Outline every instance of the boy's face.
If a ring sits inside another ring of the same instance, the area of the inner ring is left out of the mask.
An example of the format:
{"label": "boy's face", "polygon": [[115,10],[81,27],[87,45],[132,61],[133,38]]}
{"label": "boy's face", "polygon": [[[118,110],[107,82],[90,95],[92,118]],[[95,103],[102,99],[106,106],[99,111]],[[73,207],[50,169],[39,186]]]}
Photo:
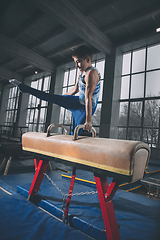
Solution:
{"label": "boy's face", "polygon": [[90,67],[90,59],[88,57],[84,59],[84,58],[73,57],[75,64],[76,62],[76,67],[79,68],[80,71],[85,71],[89,68],[87,67]]}

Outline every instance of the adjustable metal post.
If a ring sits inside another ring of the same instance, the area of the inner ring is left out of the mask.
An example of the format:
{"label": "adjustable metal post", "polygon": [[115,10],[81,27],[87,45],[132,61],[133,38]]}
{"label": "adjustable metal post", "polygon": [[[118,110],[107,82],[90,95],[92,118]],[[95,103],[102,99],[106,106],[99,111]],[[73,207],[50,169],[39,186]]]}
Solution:
{"label": "adjustable metal post", "polygon": [[111,184],[109,186],[108,183],[107,178],[103,176],[99,176],[95,175],[95,180],[97,188],[99,200],[101,208],[103,219],[107,237],[107,240],[121,240],[120,235],[118,227],[115,213],[113,204],[112,199],[120,183],[120,181],[113,180]]}
{"label": "adjustable metal post", "polygon": [[36,196],[40,187],[42,181],[49,162],[48,160],[43,161],[43,160],[36,159],[34,160],[35,162],[35,171],[36,169],[35,173],[31,186],[29,190],[29,194],[28,199],[29,201],[32,196]]}
{"label": "adjustable metal post", "polygon": [[76,175],[76,168],[73,167],[72,176],[69,189],[69,194],[66,202],[64,214],[63,219],[63,223],[65,220],[66,219],[67,219],[69,208],[69,207],[71,200],[71,196],[73,195],[71,195],[73,191],[74,184]]}

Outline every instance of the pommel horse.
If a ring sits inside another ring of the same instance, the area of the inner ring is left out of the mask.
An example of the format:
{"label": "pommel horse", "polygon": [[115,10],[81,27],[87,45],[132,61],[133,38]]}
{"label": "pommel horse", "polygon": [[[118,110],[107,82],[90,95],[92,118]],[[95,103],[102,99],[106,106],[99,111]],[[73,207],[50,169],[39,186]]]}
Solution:
{"label": "pommel horse", "polygon": [[[139,141],[119,140],[115,139],[95,138],[96,134],[95,129],[92,127],[92,137],[82,136],[78,136],[79,129],[84,127],[84,125],[77,126],[74,132],[74,136],[67,135],[67,131],[65,128],[65,135],[54,133],[51,134],[51,127],[64,127],[60,125],[51,124],[47,130],[47,134],[45,133],[29,132],[22,135],[22,150],[35,156],[35,173],[29,192],[28,200],[30,200],[36,196],[40,187],[46,169],[50,160],[58,161],[73,166],[73,170],[69,190],[69,194],[72,194],[76,173],[76,168],[84,169],[93,172],[95,179],[100,205],[107,237],[108,240],[120,240],[120,236],[112,200],[115,193],[121,181],[130,182],[142,179],[149,160],[150,153],[150,149],[148,145]],[[66,220],[68,216],[69,206],[71,199],[71,195],[69,195],[67,199],[64,214]],[[110,185],[109,185],[107,180],[107,175],[113,179]]]}

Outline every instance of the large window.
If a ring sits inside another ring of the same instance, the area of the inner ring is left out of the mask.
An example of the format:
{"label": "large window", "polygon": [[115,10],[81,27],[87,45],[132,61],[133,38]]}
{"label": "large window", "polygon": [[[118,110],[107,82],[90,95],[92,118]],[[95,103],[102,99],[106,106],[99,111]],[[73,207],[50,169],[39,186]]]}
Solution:
{"label": "large window", "polygon": [[12,87],[11,89],[10,87],[8,102],[6,113],[6,116],[5,125],[9,125],[13,126],[13,125],[16,121],[18,106],[19,92],[17,87]]}
{"label": "large window", "polygon": [[17,88],[18,87],[11,87],[9,91],[9,95],[7,107],[6,114],[5,125],[9,127],[3,127],[2,133],[8,135],[8,137],[12,135],[13,135],[13,130],[12,125],[13,127],[16,121],[18,108],[19,92]]}
{"label": "large window", "polygon": [[[92,66],[96,67],[99,71],[101,75],[101,88],[99,100],[96,111],[93,116],[92,119],[92,123],[96,130],[98,136],[99,132],[100,120],[101,111],[102,99],[103,86],[104,78],[104,67],[105,63],[104,59],[100,59],[102,60],[92,62]],[[69,69],[65,71],[63,86],[62,94],[63,94],[69,91],[75,84],[77,80],[77,72],[78,72],[77,68],[72,68],[74,69]],[[71,130],[72,120],[72,116],[71,112],[61,107],[59,123],[65,125],[68,129],[69,134]]]}
{"label": "large window", "polygon": [[[33,131],[44,132],[45,128],[46,117],[47,111],[48,102],[41,100],[32,95],[30,95],[29,98],[28,108],[27,113],[26,124],[28,127],[28,131]],[[49,92],[50,87],[50,83],[51,77],[49,76],[31,82],[31,87],[42,91]]]}
{"label": "large window", "polygon": [[155,147],[159,146],[160,130],[159,126],[160,112],[160,45],[154,45],[156,46],[151,46],[126,53],[123,56],[123,62],[121,84],[120,108],[119,121],[119,129],[118,138],[123,139],[137,140],[141,140],[150,144],[150,146]]}

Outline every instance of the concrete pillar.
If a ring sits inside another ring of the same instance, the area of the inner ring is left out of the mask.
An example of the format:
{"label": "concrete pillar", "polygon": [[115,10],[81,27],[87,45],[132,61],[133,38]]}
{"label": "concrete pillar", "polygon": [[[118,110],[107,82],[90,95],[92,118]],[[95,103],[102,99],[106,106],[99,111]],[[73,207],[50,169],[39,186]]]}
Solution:
{"label": "concrete pillar", "polygon": [[110,134],[110,138],[118,139],[118,133],[119,115],[120,102],[121,86],[121,81],[122,69],[123,53],[118,49],[116,50],[115,67],[114,78],[113,95],[112,106],[111,121]]}
{"label": "concrete pillar", "polygon": [[[51,122],[52,124],[51,120],[52,114],[52,110],[53,104],[49,102],[48,103],[47,114],[46,118],[45,131],[46,132],[48,127],[50,124]],[[56,72],[58,71],[55,71],[55,72],[51,74],[51,78],[50,91],[48,92],[53,93],[54,93],[55,89],[56,79]]]}
{"label": "concrete pillar", "polygon": [[1,105],[0,116],[0,125],[4,125],[5,123],[6,115],[6,111],[8,102],[9,94],[10,86],[8,85],[6,85],[3,90],[2,97]]}
{"label": "concrete pillar", "polygon": [[[57,68],[57,69],[55,81],[54,93],[60,95],[62,95],[62,90],[64,78],[64,73],[65,73],[64,69],[63,69],[60,67]],[[57,104],[52,104],[52,110],[50,123],[59,123],[60,111],[60,106],[56,105]],[[56,129],[53,131],[55,132],[58,130]]]}
{"label": "concrete pillar", "polygon": [[114,79],[115,60],[115,59],[115,49],[113,49],[111,55],[105,57],[105,68],[104,79],[103,94],[102,105],[101,114],[100,133],[100,137],[102,137],[106,138],[110,137],[111,116],[112,108],[113,91]]}
{"label": "concrete pillar", "polygon": [[[21,100],[20,106],[19,117],[18,122],[18,126],[26,126],[27,109],[28,108],[29,94],[24,93],[20,93],[21,97],[20,95],[20,102]],[[31,86],[31,79],[27,79],[24,81],[24,85],[25,84],[29,86]],[[26,128],[25,131],[27,131]]]}

